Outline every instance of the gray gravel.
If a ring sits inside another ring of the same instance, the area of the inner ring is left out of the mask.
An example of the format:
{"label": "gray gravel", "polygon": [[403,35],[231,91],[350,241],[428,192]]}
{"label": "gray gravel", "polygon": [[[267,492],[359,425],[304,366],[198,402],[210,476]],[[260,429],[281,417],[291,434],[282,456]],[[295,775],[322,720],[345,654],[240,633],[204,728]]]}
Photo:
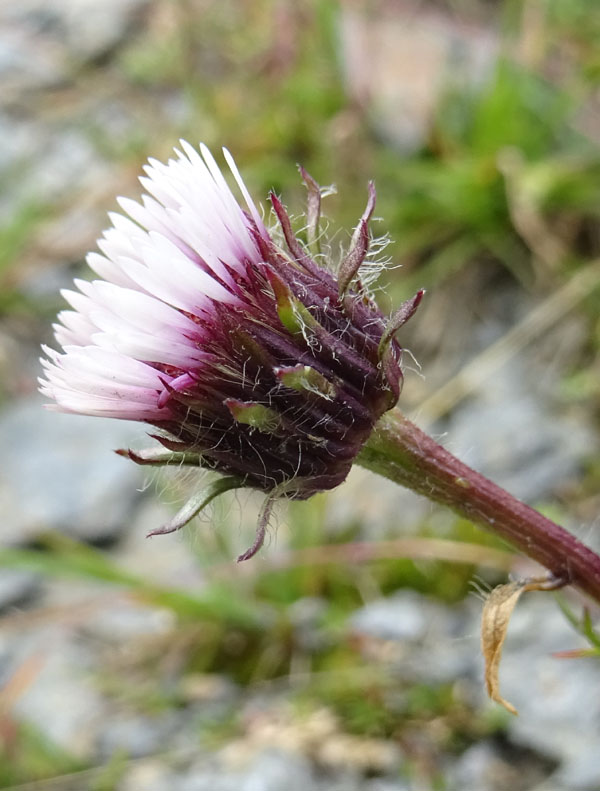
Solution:
{"label": "gray gravel", "polygon": [[0,572],[0,612],[8,610],[15,607],[30,603],[33,598],[40,593],[41,587],[41,581],[38,575],[28,571],[24,571],[16,569],[2,569]]}
{"label": "gray gravel", "polygon": [[144,436],[143,428],[122,422],[54,413],[42,409],[43,398],[36,396],[21,401],[5,409],[0,417],[0,445],[10,462],[0,469],[0,506],[3,516],[0,526],[0,545],[14,545],[30,541],[47,530],[57,530],[81,539],[93,541],[113,540],[126,529],[139,499],[145,475],[139,468],[112,453],[114,449],[129,445],[132,438]]}

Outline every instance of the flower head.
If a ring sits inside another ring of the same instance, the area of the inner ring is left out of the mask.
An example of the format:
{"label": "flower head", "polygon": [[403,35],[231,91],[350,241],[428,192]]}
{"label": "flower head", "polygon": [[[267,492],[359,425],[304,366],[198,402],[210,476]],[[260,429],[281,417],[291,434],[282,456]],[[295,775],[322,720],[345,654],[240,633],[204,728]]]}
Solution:
{"label": "flower head", "polygon": [[[298,499],[340,484],[380,416],[397,402],[401,384],[401,349],[393,335],[413,313],[422,297],[421,291],[388,322],[360,284],[358,274],[369,248],[369,222],[376,196],[371,184],[368,204],[337,273],[322,265],[294,235],[287,212],[275,194],[270,197],[285,246],[267,229],[228,151],[223,153],[245,203],[241,207],[208,149],[202,145],[199,152],[182,140],[180,151],[166,165],[150,159],[141,182],[147,193],[140,203],[122,198],[119,202],[126,215],[110,214],[112,225],[86,260],[100,280],[74,282],[78,290],[63,292],[72,309],[61,312],[54,332],[62,352],[46,348],[41,391],[55,402],[50,407],[61,411],[142,421],[153,425],[162,449],[139,454],[128,450],[129,457],[142,464],[193,463],[228,475],[227,479],[182,512],[163,532],[180,527],[214,494],[233,486],[247,486]],[[322,191],[305,171],[301,171],[308,188],[308,241],[316,241]]]}

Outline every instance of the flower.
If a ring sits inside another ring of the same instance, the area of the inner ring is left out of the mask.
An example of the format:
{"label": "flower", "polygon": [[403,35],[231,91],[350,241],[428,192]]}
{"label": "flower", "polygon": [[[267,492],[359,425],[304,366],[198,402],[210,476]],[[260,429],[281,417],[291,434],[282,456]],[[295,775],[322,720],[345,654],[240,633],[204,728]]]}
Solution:
{"label": "flower", "polygon": [[[368,204],[336,274],[296,238],[283,205],[274,193],[269,197],[280,228],[269,232],[228,151],[223,152],[245,205],[240,207],[209,150],[202,145],[199,152],[185,141],[167,165],[151,159],[140,181],[147,192],[140,203],[122,197],[119,202],[125,214],[110,214],[112,225],[86,260],[100,280],[75,280],[77,291],[62,292],[72,309],[61,312],[54,330],[61,352],[46,348],[41,392],[55,402],[49,407],[66,412],[134,420],[152,424],[161,447],[147,452],[119,451],[140,464],[194,464],[228,476],[188,504],[161,533],[177,529],[219,492],[239,485],[260,489],[270,495],[261,518],[263,533],[273,497],[281,495],[301,499],[341,483],[380,416],[397,402],[401,384],[401,349],[393,335],[414,312],[422,296],[421,291],[388,322],[360,283],[357,272],[367,256],[370,239],[368,225],[375,203],[375,190],[370,184]],[[300,170],[308,189],[308,241],[317,247],[321,190],[305,170]]]}

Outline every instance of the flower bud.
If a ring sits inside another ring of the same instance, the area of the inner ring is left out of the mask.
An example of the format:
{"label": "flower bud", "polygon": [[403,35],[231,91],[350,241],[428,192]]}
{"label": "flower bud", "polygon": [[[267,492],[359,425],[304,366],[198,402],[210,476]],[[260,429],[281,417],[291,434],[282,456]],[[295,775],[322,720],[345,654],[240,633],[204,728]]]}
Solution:
{"label": "flower bud", "polygon": [[[342,483],[379,417],[396,404],[402,384],[401,349],[394,334],[414,312],[422,296],[421,291],[388,322],[359,281],[360,268],[369,252],[370,235],[368,225],[375,203],[375,188],[370,184],[368,204],[337,273],[313,256],[295,235],[288,215],[277,195],[269,196],[280,228],[268,231],[228,152],[223,152],[246,204],[242,210],[208,150],[202,145],[199,153],[182,140],[182,149],[165,165],[151,159],[141,181],[147,192],[139,203],[124,198],[119,201],[127,216],[112,214],[112,226],[99,241],[100,253],[90,253],[88,263],[101,279],[90,282],[76,281],[77,290],[64,293],[73,310],[63,311],[54,330],[62,352],[47,349],[41,391],[55,402],[52,407],[61,411],[137,420],[154,425],[153,435],[170,453],[127,454],[138,463],[155,464],[184,459],[228,476],[231,485],[253,487],[270,494],[302,499]],[[312,250],[318,238],[321,191],[312,178],[301,171],[309,190],[309,238]]]}

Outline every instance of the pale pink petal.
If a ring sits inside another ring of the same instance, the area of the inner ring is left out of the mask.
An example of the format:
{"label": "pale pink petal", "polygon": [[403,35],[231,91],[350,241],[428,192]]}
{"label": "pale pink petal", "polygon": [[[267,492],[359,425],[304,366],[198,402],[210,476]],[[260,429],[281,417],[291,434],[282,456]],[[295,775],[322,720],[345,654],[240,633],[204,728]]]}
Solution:
{"label": "pale pink petal", "polygon": [[258,230],[265,240],[269,240],[269,235],[265,227],[261,217],[254,202],[251,197],[247,189],[235,162],[231,154],[227,148],[223,148],[222,151],[229,167],[243,196],[251,216],[255,223]]}
{"label": "pale pink petal", "polygon": [[91,281],[75,280],[75,289],[62,292],[71,309],[60,312],[54,331],[62,352],[45,349],[44,376],[40,381],[40,390],[55,401],[58,410],[150,421],[169,420],[169,393],[201,381],[206,365],[214,358],[204,349],[216,303],[225,303],[233,309],[244,306],[240,277],[246,277],[247,267],[262,261],[253,233],[255,227],[267,239],[268,233],[229,152],[224,155],[249,212],[243,212],[210,152],[203,145],[199,153],[183,140],[181,148],[166,164],[150,158],[140,181],[147,192],[139,202],[120,197],[119,202],[125,214],[110,213],[111,226],[97,243],[101,252],[90,253],[87,259],[91,269],[102,279]]}

